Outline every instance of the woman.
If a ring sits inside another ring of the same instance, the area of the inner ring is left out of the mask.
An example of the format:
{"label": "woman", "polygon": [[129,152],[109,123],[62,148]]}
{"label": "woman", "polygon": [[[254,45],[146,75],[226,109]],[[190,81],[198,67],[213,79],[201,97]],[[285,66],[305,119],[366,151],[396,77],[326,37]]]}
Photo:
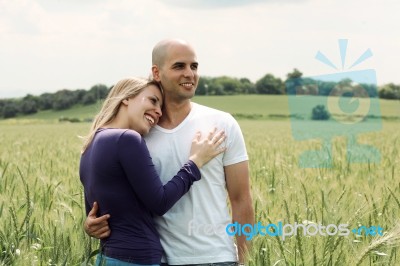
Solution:
{"label": "woman", "polygon": [[96,200],[100,206],[98,215],[110,214],[109,224],[113,233],[109,237],[101,241],[101,252],[97,259],[96,265],[159,265],[161,261],[162,249],[157,231],[152,219],[153,214],[162,215],[187,192],[193,183],[201,178],[199,168],[226,149],[219,147],[225,139],[224,132],[211,132],[207,138],[201,139],[200,132],[194,137],[188,162],[184,164],[178,173],[166,185],[162,184],[155,170],[142,135],[147,134],[152,126],[156,125],[161,114],[162,96],[161,86],[156,82],[137,78],[130,78],[119,81],[110,92],[93,123],[83,148],[80,165],[80,177],[84,188],[86,211],[89,212]]}

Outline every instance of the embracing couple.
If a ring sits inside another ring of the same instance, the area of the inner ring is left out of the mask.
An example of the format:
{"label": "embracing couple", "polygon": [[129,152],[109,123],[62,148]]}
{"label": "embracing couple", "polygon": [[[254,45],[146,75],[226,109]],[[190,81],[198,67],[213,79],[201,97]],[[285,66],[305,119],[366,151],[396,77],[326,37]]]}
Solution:
{"label": "embracing couple", "polygon": [[154,47],[152,55],[152,80],[129,78],[119,81],[111,90],[93,124],[83,147],[80,165],[80,176],[84,189],[87,217],[84,227],[88,234],[101,240],[101,246],[96,265],[221,265],[242,265],[249,245],[244,236],[237,236],[236,240],[227,234],[203,232],[204,228],[215,228],[235,222],[242,224],[254,224],[254,216],[249,179],[248,157],[242,133],[238,124],[230,114],[191,102],[199,81],[197,57],[193,47],[184,40],[168,39],[160,42]]}

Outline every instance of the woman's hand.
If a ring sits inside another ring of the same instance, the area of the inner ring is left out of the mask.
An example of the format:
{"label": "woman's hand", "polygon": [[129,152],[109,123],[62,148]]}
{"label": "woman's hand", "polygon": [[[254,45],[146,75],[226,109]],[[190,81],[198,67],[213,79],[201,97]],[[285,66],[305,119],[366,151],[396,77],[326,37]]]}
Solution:
{"label": "woman's hand", "polygon": [[199,168],[200,168],[207,163],[212,159],[226,150],[225,146],[221,147],[221,144],[225,141],[226,137],[224,130],[218,131],[215,127],[214,130],[209,132],[208,136],[202,139],[201,136],[201,132],[197,132],[192,142],[191,150],[189,159],[193,161],[197,166]]}

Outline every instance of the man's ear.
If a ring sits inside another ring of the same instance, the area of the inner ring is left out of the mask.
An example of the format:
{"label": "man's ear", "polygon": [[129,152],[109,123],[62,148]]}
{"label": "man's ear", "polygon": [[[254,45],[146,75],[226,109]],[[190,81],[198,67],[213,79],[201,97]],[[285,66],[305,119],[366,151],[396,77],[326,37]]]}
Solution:
{"label": "man's ear", "polygon": [[159,67],[157,65],[153,65],[151,69],[152,71],[152,73],[153,79],[159,82],[160,82],[160,78]]}

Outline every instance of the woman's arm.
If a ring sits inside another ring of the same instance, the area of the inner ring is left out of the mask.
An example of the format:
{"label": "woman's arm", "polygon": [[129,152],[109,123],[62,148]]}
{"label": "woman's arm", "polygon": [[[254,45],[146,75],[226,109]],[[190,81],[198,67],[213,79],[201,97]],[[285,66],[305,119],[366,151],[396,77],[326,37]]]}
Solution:
{"label": "woman's arm", "polygon": [[150,154],[143,138],[134,131],[127,130],[121,136],[118,142],[118,153],[121,164],[135,193],[149,210],[158,215],[162,215],[168,211],[190,188],[193,182],[200,180],[201,176],[197,163],[200,167],[225,150],[218,147],[225,138],[223,134],[219,133],[215,134],[215,130],[202,140],[201,135],[197,134],[193,140],[190,158],[194,160],[188,160],[181,168],[175,176],[170,179],[164,186],[160,180],[150,156]]}

